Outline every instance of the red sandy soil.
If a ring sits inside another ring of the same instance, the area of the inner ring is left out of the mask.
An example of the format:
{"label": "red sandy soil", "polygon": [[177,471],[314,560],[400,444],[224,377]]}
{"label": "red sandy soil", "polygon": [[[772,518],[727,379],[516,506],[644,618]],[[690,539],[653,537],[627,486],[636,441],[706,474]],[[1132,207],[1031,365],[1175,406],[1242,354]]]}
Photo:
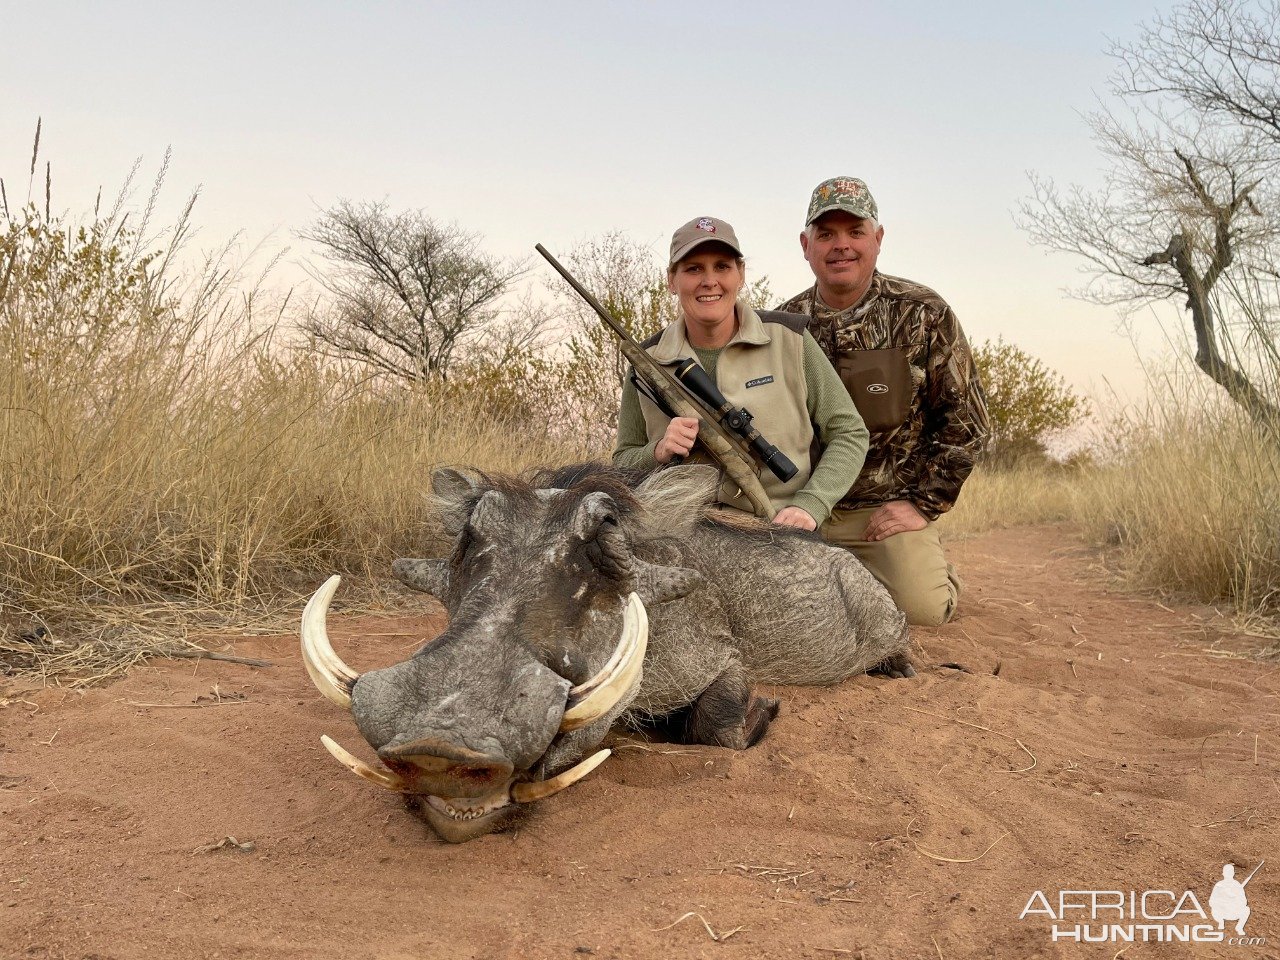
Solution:
{"label": "red sandy soil", "polygon": [[[799,957],[812,958],[1114,957],[1125,945],[1052,942],[1048,917],[1018,917],[1037,889],[1056,905],[1059,889],[1193,891],[1204,908],[1226,861],[1242,865],[1237,879],[1268,858],[1247,889],[1253,912],[1246,932],[1265,946],[1134,943],[1121,957],[1280,957],[1280,851],[1277,847],[1280,664],[1214,654],[1249,651],[1250,637],[1231,636],[1208,609],[1162,605],[1109,587],[1093,556],[1063,527],[1000,531],[951,547],[968,586],[957,619],[940,630],[917,630],[917,680],[859,678],[835,688],[782,688],[783,712],[761,745],[743,753],[614,737],[615,755],[580,785],[539,805],[520,829],[456,846],[440,843],[391,796],[346,772],[318,744],[324,731],[368,757],[347,717],[320,697],[303,673],[294,637],[238,642],[235,653],[275,660],[271,670],[201,660],[154,662],[117,683],[83,692],[0,693],[0,880],[0,957],[535,958]],[[335,646],[357,670],[399,660],[441,626],[439,618],[360,619],[331,617]]]}

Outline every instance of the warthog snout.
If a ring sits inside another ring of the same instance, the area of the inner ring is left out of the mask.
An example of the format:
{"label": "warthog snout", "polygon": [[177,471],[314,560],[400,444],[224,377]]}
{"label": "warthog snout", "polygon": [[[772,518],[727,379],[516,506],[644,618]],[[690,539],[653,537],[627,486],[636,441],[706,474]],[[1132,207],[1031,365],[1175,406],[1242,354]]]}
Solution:
{"label": "warthog snout", "polygon": [[[647,642],[647,620],[643,606],[633,594],[622,612],[622,636],[605,667],[591,679],[575,686],[532,656],[525,648],[462,629],[433,641],[406,662],[359,675],[342,662],[328,641],[326,611],[340,581],[334,576],[315,593],[303,615],[302,656],[314,683],[328,699],[349,709],[363,738],[377,751],[380,767],[363,762],[327,736],[321,740],[333,756],[359,776],[403,796],[442,838],[456,843],[504,827],[516,814],[518,806],[548,797],[583,778],[610,754],[605,749],[547,780],[537,776],[550,747],[560,738],[615,712],[618,702],[632,693],[639,679]],[[499,665],[506,680],[500,691],[486,682],[480,665],[489,668]],[[441,691],[437,696],[423,696],[424,691]]]}

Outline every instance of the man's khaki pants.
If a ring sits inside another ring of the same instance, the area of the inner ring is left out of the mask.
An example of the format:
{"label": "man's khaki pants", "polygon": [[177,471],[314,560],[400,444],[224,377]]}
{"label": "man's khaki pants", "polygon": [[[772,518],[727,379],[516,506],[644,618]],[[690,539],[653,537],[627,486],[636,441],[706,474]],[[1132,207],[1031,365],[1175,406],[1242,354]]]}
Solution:
{"label": "man's khaki pants", "polygon": [[955,608],[961,586],[953,569],[945,560],[936,524],[930,521],[923,530],[902,532],[877,542],[867,542],[862,538],[870,517],[877,507],[868,507],[849,510],[835,509],[819,531],[827,542],[852,551],[877,580],[885,586],[898,606],[907,616],[909,624],[935,627],[948,621]]}

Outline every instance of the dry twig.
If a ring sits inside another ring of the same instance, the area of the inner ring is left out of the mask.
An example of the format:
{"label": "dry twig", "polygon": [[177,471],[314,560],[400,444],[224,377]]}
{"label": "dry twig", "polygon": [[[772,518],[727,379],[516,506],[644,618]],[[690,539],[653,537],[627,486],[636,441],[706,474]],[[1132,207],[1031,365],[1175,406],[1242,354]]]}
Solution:
{"label": "dry twig", "polygon": [[1004,771],[999,771],[1006,773],[1020,773],[1029,772],[1037,766],[1038,760],[1034,754],[1019,740],[1015,738],[1015,743],[1031,758],[1032,762],[1029,766],[1017,769]]}
{"label": "dry twig", "polygon": [[192,851],[192,855],[207,853],[226,848],[234,848],[242,852],[253,852],[256,848],[256,844],[252,841],[241,842],[229,835],[216,842],[200,846]]}
{"label": "dry twig", "polygon": [[167,655],[175,658],[206,659],[259,667],[273,667],[275,662],[266,660],[239,656],[201,649],[179,649],[168,651]]}
{"label": "dry twig", "polygon": [[912,707],[903,704],[900,708],[906,710],[945,720],[976,729],[1009,739],[1017,739],[1009,735],[994,730],[990,728],[952,717]]}
{"label": "dry twig", "polygon": [[199,709],[210,707],[240,705],[253,702],[243,699],[233,700],[216,700],[198,703],[184,704],[170,704],[130,701],[124,701],[129,705],[140,708],[153,709]]}
{"label": "dry twig", "polygon": [[932,853],[926,850],[913,840],[911,841],[918,852],[930,858],[941,862],[954,863],[972,863],[980,860],[1009,834],[1006,832],[994,841],[981,853],[977,857],[971,858],[954,858],[946,857]]}
{"label": "dry twig", "polygon": [[704,917],[699,913],[690,911],[686,913],[667,926],[659,928],[655,928],[650,932],[663,932],[671,929],[690,917],[696,917],[702,924],[713,941],[722,942],[744,929],[742,925],[720,934],[716,933]]}
{"label": "dry twig", "polygon": [[1243,816],[1247,824],[1252,818],[1253,808],[1245,808],[1241,813],[1223,820],[1200,824],[1195,826],[1202,828],[1212,827],[1234,822],[1240,820]]}

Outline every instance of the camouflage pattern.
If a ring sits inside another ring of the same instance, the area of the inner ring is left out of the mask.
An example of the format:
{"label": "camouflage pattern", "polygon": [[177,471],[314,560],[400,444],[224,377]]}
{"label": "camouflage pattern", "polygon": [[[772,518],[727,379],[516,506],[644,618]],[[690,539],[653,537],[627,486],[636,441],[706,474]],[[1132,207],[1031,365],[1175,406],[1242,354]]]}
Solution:
{"label": "camouflage pattern", "polygon": [[896,347],[905,349],[915,390],[907,418],[900,427],[872,433],[864,467],[853,486],[838,505],[847,510],[899,499],[911,500],[926,518],[933,520],[953,506],[990,432],[986,403],[969,346],[950,306],[929,287],[876,272],[866,295],[854,306],[840,312],[824,305],[814,287],[779,305],[778,310],[812,316],[809,330],[833,364],[844,351]]}
{"label": "camouflage pattern", "polygon": [[817,186],[812,193],[805,224],[810,226],[819,216],[834,210],[840,210],[863,219],[878,220],[878,207],[865,182],[858,178],[841,176],[827,180]]}

